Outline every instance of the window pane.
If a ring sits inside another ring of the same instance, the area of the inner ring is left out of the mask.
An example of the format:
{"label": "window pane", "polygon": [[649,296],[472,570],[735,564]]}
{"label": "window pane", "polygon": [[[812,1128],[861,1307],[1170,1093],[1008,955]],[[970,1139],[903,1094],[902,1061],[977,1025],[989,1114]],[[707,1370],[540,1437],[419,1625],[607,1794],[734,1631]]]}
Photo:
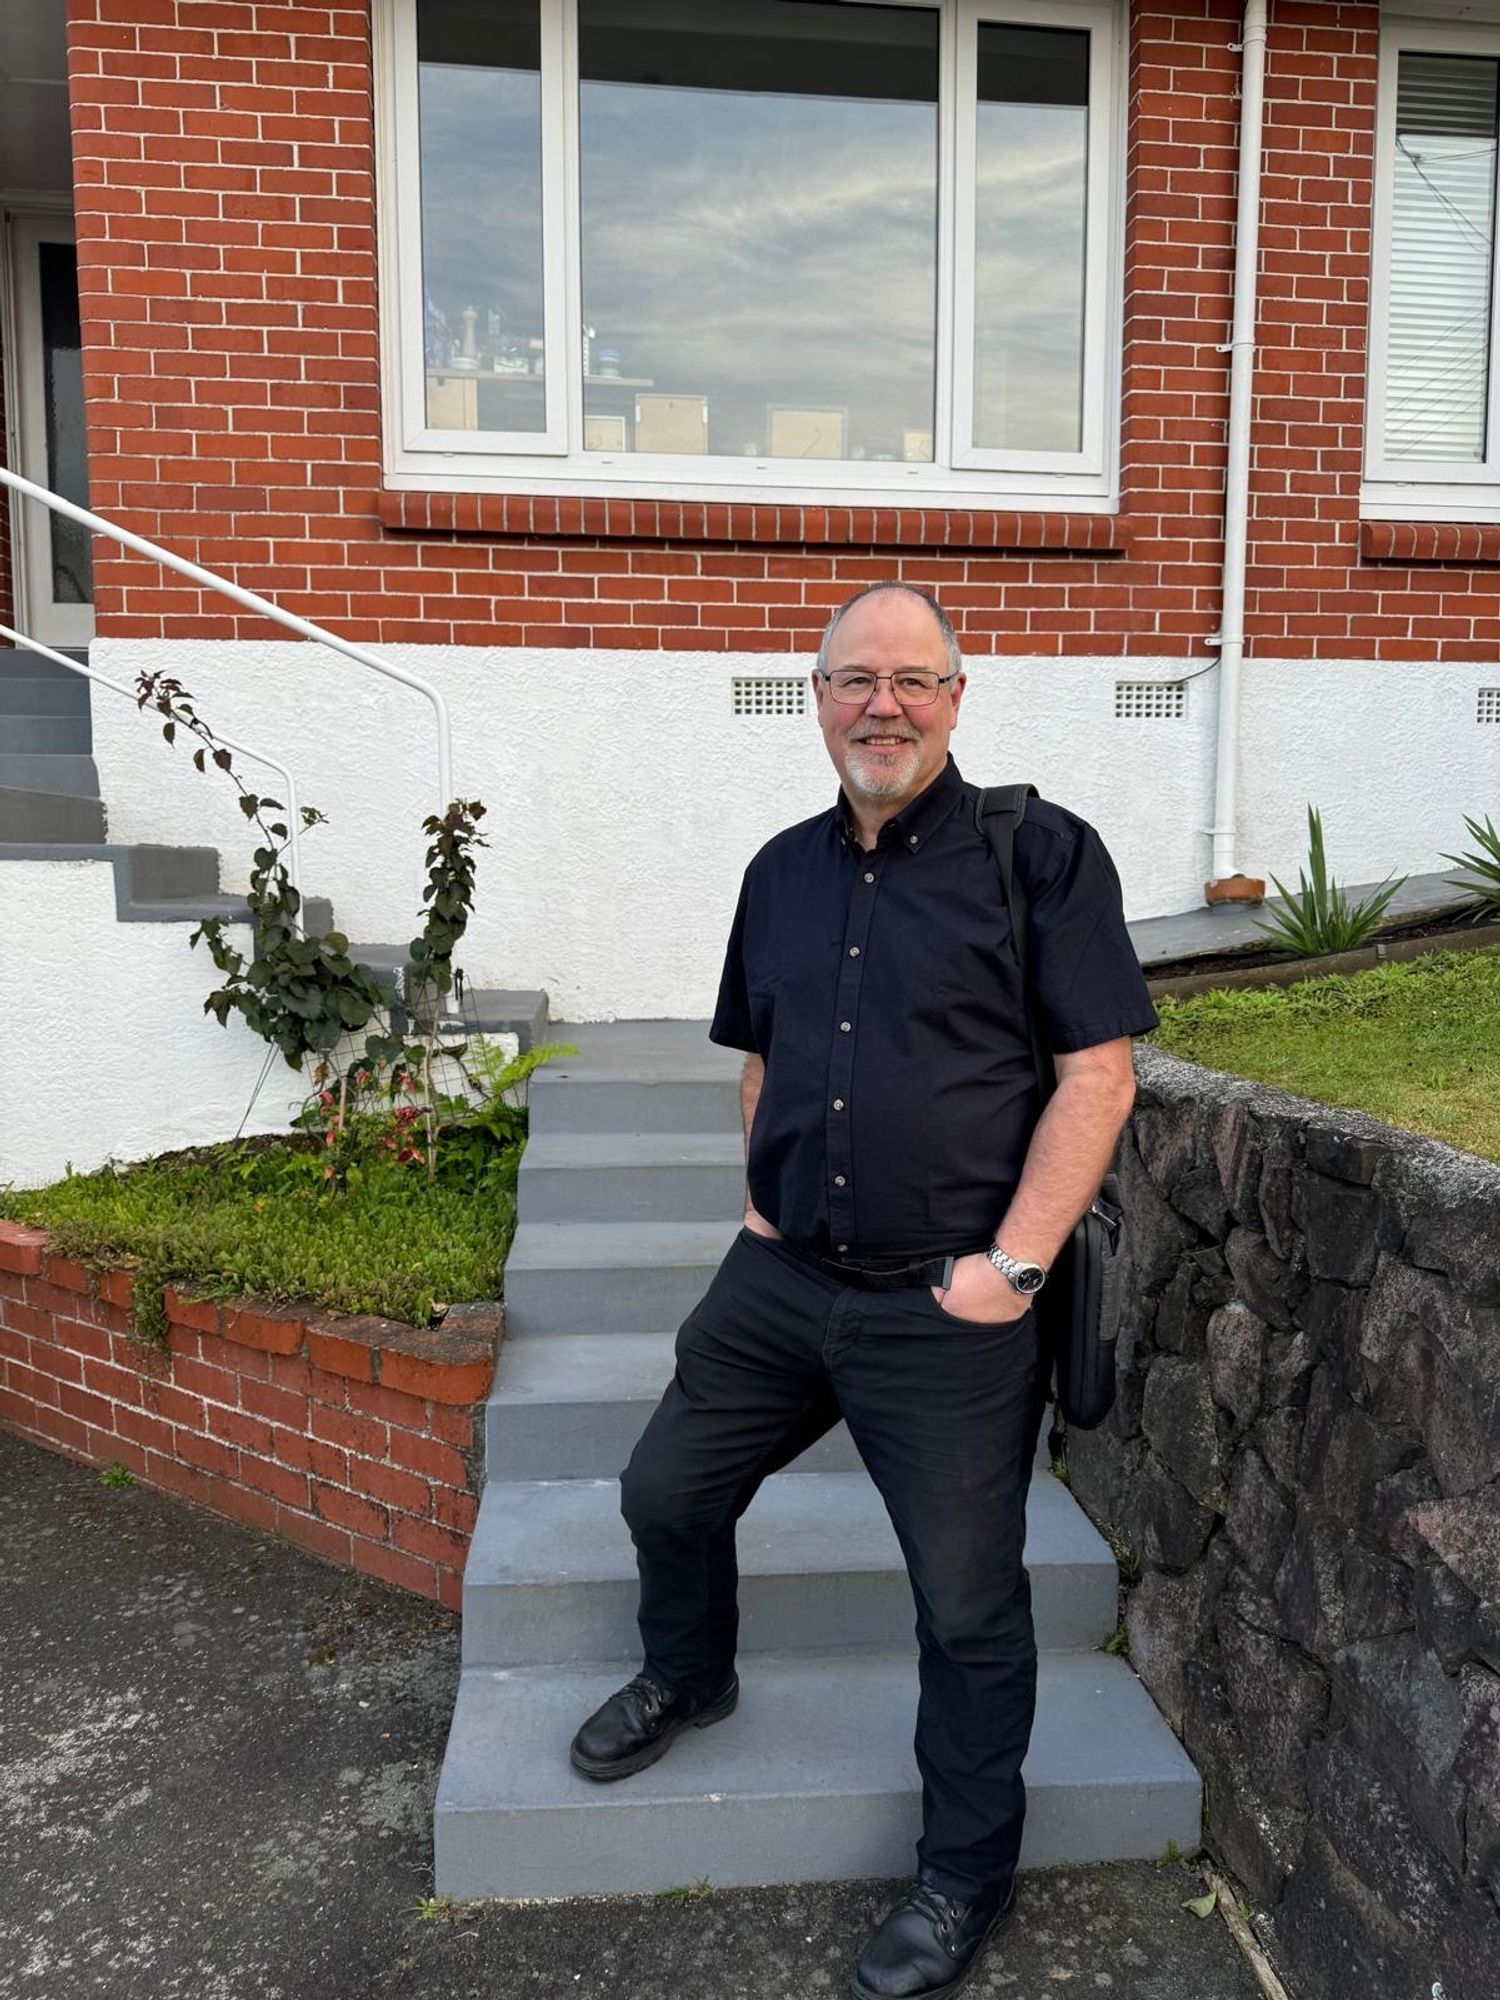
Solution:
{"label": "window pane", "polygon": [[[62,497],[86,508],[89,496],[84,416],[76,247],[70,242],[42,241],[38,248],[48,487]],[[84,526],[48,512],[53,602],[60,604],[89,604],[92,600],[90,533]]]}
{"label": "window pane", "polygon": [[1491,264],[1495,206],[1497,62],[1492,59],[1402,53],[1399,64],[1387,368],[1386,453],[1395,458],[1480,462],[1485,456],[1489,369]]}
{"label": "window pane", "polygon": [[579,0],[583,292],[587,361],[585,442],[590,449],[837,459],[931,459],[934,422],[938,17],[932,9],[764,0],[731,0],[707,8],[690,0]]}
{"label": "window pane", "polygon": [[438,429],[533,432],[545,429],[539,0],[418,0],[419,114],[427,424]]}
{"label": "window pane", "polygon": [[1081,449],[1088,104],[1088,33],[981,23],[978,32],[975,214],[974,446],[989,449],[1075,451]]}

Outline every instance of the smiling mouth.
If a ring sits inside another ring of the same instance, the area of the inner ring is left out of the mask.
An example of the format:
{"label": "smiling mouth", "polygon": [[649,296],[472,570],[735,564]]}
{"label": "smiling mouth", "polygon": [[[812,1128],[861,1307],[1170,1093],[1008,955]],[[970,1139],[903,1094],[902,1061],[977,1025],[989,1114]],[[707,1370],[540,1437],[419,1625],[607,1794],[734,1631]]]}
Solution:
{"label": "smiling mouth", "polygon": [[854,747],[860,747],[887,750],[904,747],[916,740],[910,736],[867,736],[851,740]]}

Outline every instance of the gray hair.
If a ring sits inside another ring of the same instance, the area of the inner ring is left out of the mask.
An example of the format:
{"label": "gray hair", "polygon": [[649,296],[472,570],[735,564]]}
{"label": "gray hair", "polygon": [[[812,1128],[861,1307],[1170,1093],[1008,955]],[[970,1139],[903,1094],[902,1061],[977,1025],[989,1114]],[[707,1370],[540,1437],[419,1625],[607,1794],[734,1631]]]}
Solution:
{"label": "gray hair", "polygon": [[957,674],[961,669],[960,648],[951,619],[934,595],[911,584],[895,579],[873,583],[860,590],[832,612],[820,642],[816,664],[819,671],[826,673],[828,652],[835,634],[843,618],[857,605],[874,594],[896,592],[915,598],[930,611],[936,623],[944,646],[949,675]]}

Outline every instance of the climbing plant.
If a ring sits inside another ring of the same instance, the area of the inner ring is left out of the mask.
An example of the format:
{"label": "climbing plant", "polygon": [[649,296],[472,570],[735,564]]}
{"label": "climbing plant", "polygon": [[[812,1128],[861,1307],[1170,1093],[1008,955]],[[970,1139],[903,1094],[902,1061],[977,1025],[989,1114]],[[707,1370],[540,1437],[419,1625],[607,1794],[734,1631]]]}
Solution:
{"label": "climbing plant", "polygon": [[[324,1137],[324,1178],[342,1187],[362,1158],[374,1154],[424,1166],[435,1175],[440,1116],[453,1106],[441,1089],[440,1064],[464,1056],[460,1022],[446,1020],[442,1003],[455,985],[453,954],[473,911],[476,848],[487,844],[477,829],[486,809],[478,800],[457,800],[422,823],[428,839],[423,927],[408,946],[413,975],[404,1024],[417,1034],[395,1032],[384,986],[373,969],[352,959],[343,932],[304,933],[299,920],[305,906],[285,864],[291,830],[281,801],[252,791],[239,776],[230,751],[217,737],[180,681],[168,674],[142,672],[137,681],[138,706],[163,716],[163,738],[172,745],[180,730],[198,740],[192,762],[201,773],[212,764],[236,786],[241,811],[258,832],[247,895],[252,937],[249,957],[230,942],[223,917],[206,918],[189,939],[205,945],[222,980],[203,1004],[223,1026],[235,1012],[295,1070],[310,1069],[312,1091],[299,1123]],[[299,813],[304,830],[327,822],[321,811],[305,805]]]}

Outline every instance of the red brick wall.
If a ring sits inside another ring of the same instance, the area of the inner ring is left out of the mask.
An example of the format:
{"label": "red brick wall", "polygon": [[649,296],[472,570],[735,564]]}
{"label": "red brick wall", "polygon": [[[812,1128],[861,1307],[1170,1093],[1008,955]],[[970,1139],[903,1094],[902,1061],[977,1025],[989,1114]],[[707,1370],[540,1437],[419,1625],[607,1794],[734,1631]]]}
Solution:
{"label": "red brick wall", "polygon": [[462,1329],[431,1332],[371,1319],[330,1320],[296,1309],[190,1300],[168,1291],[168,1346],[162,1350],[132,1335],[130,1274],[108,1271],[96,1281],[77,1262],[49,1253],[43,1234],[0,1221],[0,1427],[93,1465],[124,1464],[140,1482],[283,1536],[312,1553],[456,1608],[481,1477],[475,1430],[491,1380],[498,1316],[467,1315]]}
{"label": "red brick wall", "polygon": [[[426,496],[380,496],[369,22],[364,4],[253,4],[248,0],[68,0],[78,227],[96,503],[292,607],[373,642],[783,649],[813,640],[830,604],[867,579],[897,574],[942,591],[973,651],[1200,654],[1218,623],[1218,583],[1236,153],[1238,0],[1139,0],[1132,9],[1121,516],[1107,549],[1077,545],[1064,520],[924,515],[718,506],[664,523],[656,509],[564,501],[536,518],[527,505],[466,503],[425,532]],[[1421,570],[1361,556],[1357,513],[1378,9],[1334,0],[1276,0],[1269,45],[1261,395],[1255,437],[1249,635],[1260,655],[1484,658],[1500,633],[1500,574],[1463,567]],[[258,626],[132,558],[101,551],[96,577],[102,635],[249,636]]]}

